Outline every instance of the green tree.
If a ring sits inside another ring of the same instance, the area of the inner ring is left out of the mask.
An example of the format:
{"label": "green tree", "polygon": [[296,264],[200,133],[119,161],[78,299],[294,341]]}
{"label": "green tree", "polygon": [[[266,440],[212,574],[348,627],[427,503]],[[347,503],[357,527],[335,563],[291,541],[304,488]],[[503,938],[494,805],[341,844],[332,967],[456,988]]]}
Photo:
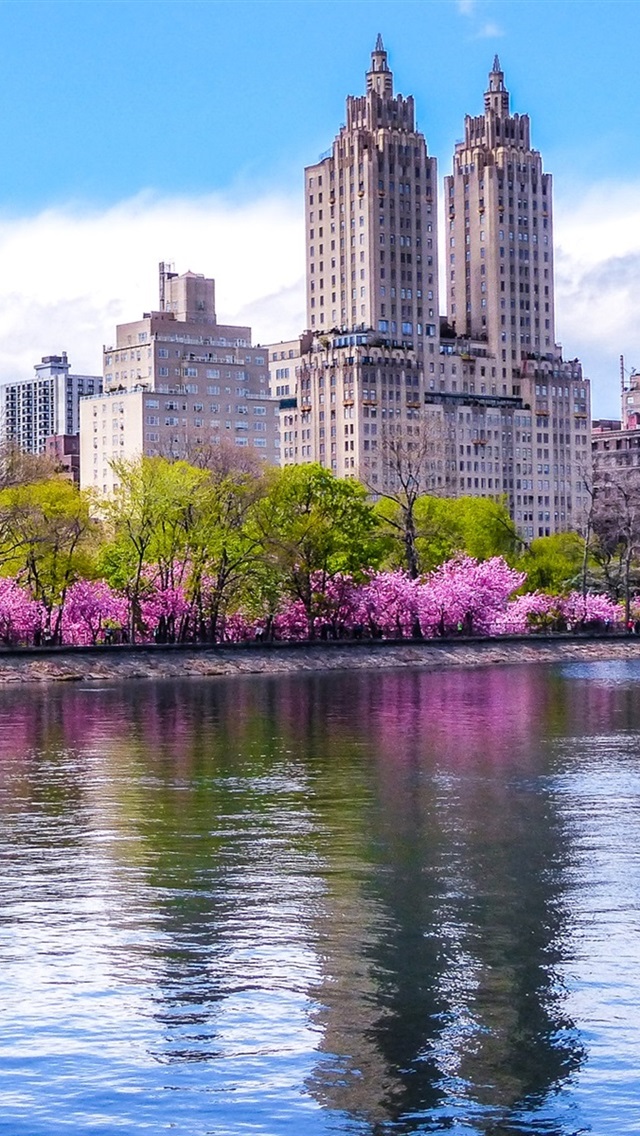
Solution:
{"label": "green tree", "polygon": [[563,594],[580,585],[582,579],[585,544],[583,537],[574,531],[534,539],[518,560],[517,567],[527,573],[526,587],[528,591],[540,591],[552,594]]}
{"label": "green tree", "polygon": [[523,543],[511,518],[504,500],[486,497],[461,497],[451,502],[453,515],[461,530],[463,542],[463,550],[471,556],[483,560],[496,556],[503,556],[506,560],[511,560]]}
{"label": "green tree", "polygon": [[101,570],[111,585],[125,592],[129,600],[130,619],[129,636],[134,643],[140,624],[140,603],[147,585],[144,574],[146,566],[152,562],[155,543],[157,549],[165,512],[164,496],[173,464],[160,457],[143,457],[135,461],[119,461],[114,464],[114,472],[118,480],[113,495],[102,503],[102,511],[108,527],[110,539],[101,556]]}
{"label": "green tree", "polygon": [[190,554],[191,567],[187,590],[192,609],[192,621],[200,637],[214,640],[219,637],[227,613],[234,610],[241,601],[250,603],[259,581],[264,575],[263,541],[256,514],[266,490],[263,474],[246,468],[214,468],[209,471],[198,497],[198,521],[191,535]]}
{"label": "green tree", "polygon": [[68,587],[81,578],[91,578],[95,570],[95,556],[101,528],[91,516],[88,497],[67,480],[54,478],[46,481],[11,486],[0,491],[0,552],[3,575],[13,575],[29,587],[34,598],[43,604],[46,615],[45,633],[57,642]]}
{"label": "green tree", "polygon": [[[490,498],[463,497],[455,499],[424,495],[414,501],[412,512],[414,562],[419,574],[430,570],[459,553],[465,553],[481,560],[500,555],[512,560],[520,539],[503,501]],[[402,530],[402,518],[392,512],[399,507],[386,499],[377,506],[383,529],[388,534],[395,517],[396,530]],[[388,540],[387,547],[390,552],[390,562],[395,566],[407,568],[407,560],[400,552],[398,545]]]}
{"label": "green tree", "polygon": [[181,626],[166,628],[171,637],[184,638],[188,635],[215,640],[226,610],[244,582],[261,545],[258,536],[246,524],[254,503],[261,494],[262,480],[257,474],[228,466],[213,469],[197,468],[184,461],[171,462],[161,457],[144,457],[135,462],[121,462],[115,466],[119,485],[104,508],[112,537],[102,556],[102,569],[111,584],[127,593],[131,610],[130,636],[134,642],[140,623],[140,604],[152,581],[161,588],[183,588],[191,610]]}
{"label": "green tree", "polygon": [[412,505],[410,518],[399,503],[387,497],[377,502],[376,509],[384,539],[387,567],[404,569],[414,578],[430,570],[463,548],[463,537],[458,521],[450,507],[452,503],[446,498],[424,495],[416,498]]}
{"label": "green tree", "polygon": [[281,592],[301,601],[307,617],[310,637],[314,637],[315,621],[325,607],[327,583],[340,573],[358,574],[379,563],[382,550],[375,513],[366,496],[366,489],[356,481],[339,479],[318,464],[290,466],[272,473],[268,492],[257,511],[256,518],[269,568],[267,575],[272,590],[276,576],[281,580]]}

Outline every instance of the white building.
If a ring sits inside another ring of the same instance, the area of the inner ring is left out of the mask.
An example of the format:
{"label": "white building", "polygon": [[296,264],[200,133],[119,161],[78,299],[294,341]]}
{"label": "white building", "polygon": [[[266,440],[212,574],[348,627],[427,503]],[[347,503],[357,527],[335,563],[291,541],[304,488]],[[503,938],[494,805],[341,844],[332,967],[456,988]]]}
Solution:
{"label": "white building", "polygon": [[45,356],[35,368],[35,377],[2,384],[1,391],[2,420],[1,427],[3,440],[13,442],[27,453],[42,453],[45,449],[45,440],[52,436],[78,435],[80,426],[79,405],[81,397],[99,394],[102,390],[102,376],[71,374],[67,356],[65,352],[60,355]]}

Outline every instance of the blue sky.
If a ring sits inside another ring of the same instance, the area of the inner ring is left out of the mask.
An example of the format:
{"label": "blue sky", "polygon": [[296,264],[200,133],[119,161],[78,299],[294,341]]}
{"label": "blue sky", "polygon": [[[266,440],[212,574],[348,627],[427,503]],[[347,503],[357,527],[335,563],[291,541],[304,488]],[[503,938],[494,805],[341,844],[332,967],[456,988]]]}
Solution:
{"label": "blue sky", "polygon": [[555,181],[559,335],[569,356],[579,354],[594,382],[596,413],[616,413],[618,354],[640,368],[640,319],[635,315],[640,287],[640,85],[637,74],[640,3],[573,0],[373,0],[289,0],[255,3],[197,0],[51,0],[44,2],[0,0],[0,258],[4,264],[0,321],[0,377],[29,369],[41,354],[67,349],[76,369],[95,370],[116,319],[132,318],[155,303],[157,261],[163,258],[216,277],[220,318],[252,320],[258,340],[295,334],[304,323],[301,173],[329,145],[344,116],[345,96],[361,92],[375,34],[382,32],[398,90],[415,95],[419,122],[442,176],[449,170],[454,140],[461,136],[465,113],[479,113],[492,56],[499,52],[514,109],[531,114],[533,139]]}

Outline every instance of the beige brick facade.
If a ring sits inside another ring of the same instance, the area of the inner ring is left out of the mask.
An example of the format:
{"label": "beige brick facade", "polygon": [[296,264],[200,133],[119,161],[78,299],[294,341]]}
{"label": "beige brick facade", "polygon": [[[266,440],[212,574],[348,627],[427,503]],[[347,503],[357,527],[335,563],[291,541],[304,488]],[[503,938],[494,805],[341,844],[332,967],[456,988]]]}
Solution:
{"label": "beige brick facade", "polygon": [[445,178],[446,270],[449,320],[457,336],[467,336],[484,343],[492,365],[493,388],[502,395],[518,397],[531,411],[531,444],[512,457],[512,474],[505,479],[512,513],[523,533],[530,537],[580,527],[585,513],[584,474],[589,465],[590,386],[578,360],[564,361],[555,334],[552,176],[543,172],[541,154],[531,147],[529,116],[512,113],[503,73],[496,55],[484,99],[484,114],[466,117],[464,140],[455,146],[452,175]]}
{"label": "beige brick facade", "polygon": [[117,326],[115,343],[103,349],[105,395],[81,403],[81,443],[80,466],[81,485],[105,494],[111,491],[115,480],[111,462],[120,458],[132,459],[142,454],[194,459],[205,456],[208,448],[226,445],[252,453],[269,464],[279,464],[279,402],[269,396],[268,349],[252,345],[251,328],[219,324],[216,319],[214,281],[190,272],[179,276],[160,265],[160,311],[146,313],[141,320]]}

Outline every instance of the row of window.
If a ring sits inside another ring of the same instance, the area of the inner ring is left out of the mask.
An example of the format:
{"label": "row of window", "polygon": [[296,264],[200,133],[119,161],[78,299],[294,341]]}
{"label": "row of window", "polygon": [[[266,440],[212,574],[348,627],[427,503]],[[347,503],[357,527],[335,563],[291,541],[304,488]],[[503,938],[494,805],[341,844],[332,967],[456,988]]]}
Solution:
{"label": "row of window", "polygon": [[[161,422],[159,415],[145,415],[145,426],[159,426]],[[164,426],[176,426],[180,424],[180,417],[173,415],[168,415],[164,417]],[[267,427],[265,421],[254,421],[252,428],[255,433],[261,433],[266,432]],[[236,429],[249,430],[249,422],[243,419],[234,421]],[[192,424],[197,427],[201,427],[205,425],[205,421],[203,417],[195,416]],[[210,419],[209,424],[212,429],[217,429],[220,425],[219,419]],[[187,419],[182,417],[182,425],[187,425]],[[230,426],[230,420],[224,424]]]}

